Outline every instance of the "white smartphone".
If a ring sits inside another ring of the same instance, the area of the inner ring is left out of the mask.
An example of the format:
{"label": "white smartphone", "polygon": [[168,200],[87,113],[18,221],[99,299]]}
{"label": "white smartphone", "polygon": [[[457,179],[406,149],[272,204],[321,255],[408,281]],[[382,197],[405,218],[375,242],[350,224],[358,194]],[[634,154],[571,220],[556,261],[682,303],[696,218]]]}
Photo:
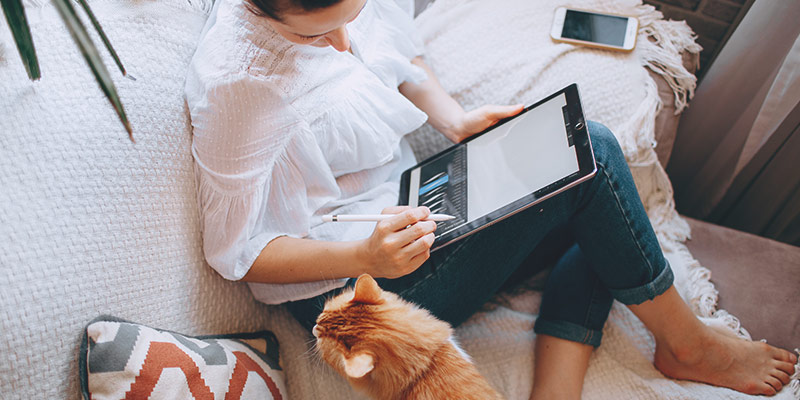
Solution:
{"label": "white smartphone", "polygon": [[556,11],[551,32],[551,36],[554,40],[559,41],[612,50],[625,51],[632,51],[635,45],[638,29],[638,20],[633,17],[575,9],[563,7],[559,7]]}

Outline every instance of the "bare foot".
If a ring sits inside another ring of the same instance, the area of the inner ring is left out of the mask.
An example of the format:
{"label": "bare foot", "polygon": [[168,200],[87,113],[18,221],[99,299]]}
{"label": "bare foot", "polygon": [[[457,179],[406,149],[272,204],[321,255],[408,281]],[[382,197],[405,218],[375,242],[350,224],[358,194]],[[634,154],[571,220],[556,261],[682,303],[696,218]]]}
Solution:
{"label": "bare foot", "polygon": [[657,343],[654,365],[664,374],[673,378],[696,381],[729,388],[751,395],[774,395],[785,385],[789,383],[797,358],[793,353],[759,342],[753,342],[729,336],[706,326],[696,340],[689,340],[683,344],[672,347],[676,350],[670,350],[668,345]]}

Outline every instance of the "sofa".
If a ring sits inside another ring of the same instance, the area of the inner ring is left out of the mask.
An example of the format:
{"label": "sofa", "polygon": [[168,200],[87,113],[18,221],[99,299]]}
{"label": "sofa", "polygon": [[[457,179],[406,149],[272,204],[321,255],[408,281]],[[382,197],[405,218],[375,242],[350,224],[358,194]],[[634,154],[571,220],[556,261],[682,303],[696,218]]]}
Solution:
{"label": "sofa", "polygon": [[[282,348],[280,355],[289,398],[311,398],[306,393],[319,393],[318,398],[347,398],[347,389],[314,388],[318,380],[337,380],[334,372],[321,366],[311,353],[297,353],[285,349],[307,348],[310,338],[282,307],[256,303],[245,284],[223,280],[205,263],[202,252],[191,151],[191,127],[183,94],[183,75],[212,3],[208,0],[95,0],[91,4],[132,77],[114,77],[133,127],[135,142],[130,141],[93,79],[52,6],[32,1],[25,2],[44,77],[39,82],[28,81],[4,21],[0,22],[0,305],[0,390],[4,399],[79,398],[78,353],[85,325],[102,313],[185,334],[221,334],[269,329],[275,333]],[[691,219],[694,235],[687,245],[703,264],[710,268],[720,293],[720,306],[737,315],[753,336],[785,347],[800,346],[800,316],[796,307],[800,277],[800,249]],[[659,161],[667,163],[678,123],[670,86],[658,78],[663,107],[656,120]]]}

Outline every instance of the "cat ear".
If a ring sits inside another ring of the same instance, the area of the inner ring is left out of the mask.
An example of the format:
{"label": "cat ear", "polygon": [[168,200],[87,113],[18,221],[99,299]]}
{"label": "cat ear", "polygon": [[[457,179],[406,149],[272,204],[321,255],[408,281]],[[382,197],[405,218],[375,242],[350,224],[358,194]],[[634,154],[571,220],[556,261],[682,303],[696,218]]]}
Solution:
{"label": "cat ear", "polygon": [[366,304],[378,304],[382,303],[381,296],[382,291],[375,280],[369,274],[362,274],[357,280],[355,285],[354,296],[352,300],[354,302]]}
{"label": "cat ear", "polygon": [[360,353],[348,359],[342,354],[345,372],[349,378],[360,378],[364,376],[374,369],[374,361],[372,356],[367,353]]}

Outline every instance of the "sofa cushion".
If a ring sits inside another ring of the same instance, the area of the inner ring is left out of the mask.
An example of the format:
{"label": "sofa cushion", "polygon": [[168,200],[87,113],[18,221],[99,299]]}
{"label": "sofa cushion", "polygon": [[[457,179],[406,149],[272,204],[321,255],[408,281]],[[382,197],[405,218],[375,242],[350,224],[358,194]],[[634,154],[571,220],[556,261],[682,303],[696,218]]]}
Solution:
{"label": "sofa cushion", "polygon": [[173,332],[156,329],[110,317],[99,317],[87,326],[81,348],[81,388],[85,399],[118,399],[122,398],[159,399],[193,398],[197,399],[230,398],[256,398],[268,400],[286,398],[282,371],[279,365],[277,338],[270,332],[266,331],[244,334],[192,337]]}

